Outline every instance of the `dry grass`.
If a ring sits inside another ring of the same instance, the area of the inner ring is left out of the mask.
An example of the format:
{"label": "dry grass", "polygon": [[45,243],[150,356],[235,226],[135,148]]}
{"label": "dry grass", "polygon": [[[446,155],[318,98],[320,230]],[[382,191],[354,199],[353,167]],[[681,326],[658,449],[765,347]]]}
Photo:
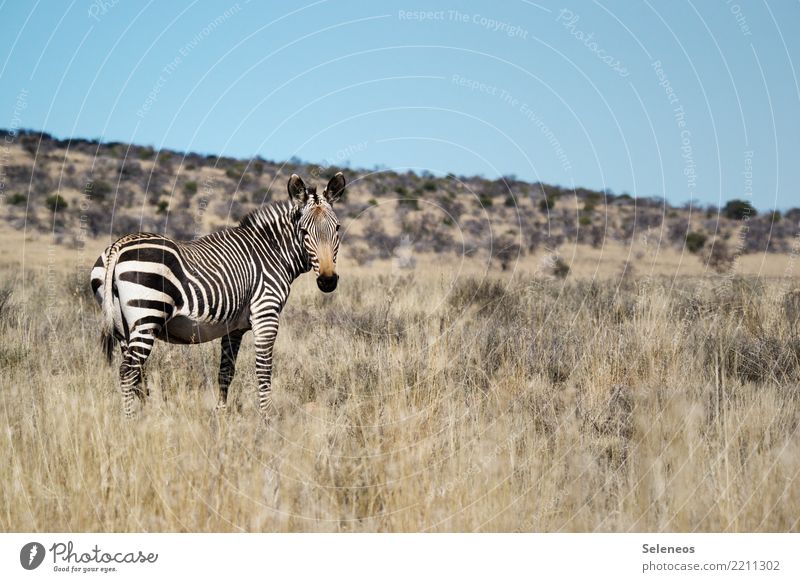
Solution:
{"label": "dry grass", "polygon": [[0,531],[514,531],[797,531],[800,512],[799,308],[789,280],[749,278],[663,278],[637,266],[639,277],[551,280],[523,273],[483,276],[433,267],[423,260],[413,272],[341,267],[342,283],[332,298],[320,295],[310,278],[297,282],[284,316],[276,350],[275,397],[280,416],[264,427],[256,414],[252,339],[245,342],[231,395],[242,408],[215,417],[217,344],[192,347],[158,345],[147,372],[152,395],[143,415],[132,423],[123,420],[115,370],[102,363],[97,334],[98,311],[69,271],[77,256],[63,254],[46,269],[45,250],[28,248],[25,255],[41,257],[22,272],[11,256],[2,261],[0,272],[12,291],[0,314],[0,452],[6,461],[0,477]]}

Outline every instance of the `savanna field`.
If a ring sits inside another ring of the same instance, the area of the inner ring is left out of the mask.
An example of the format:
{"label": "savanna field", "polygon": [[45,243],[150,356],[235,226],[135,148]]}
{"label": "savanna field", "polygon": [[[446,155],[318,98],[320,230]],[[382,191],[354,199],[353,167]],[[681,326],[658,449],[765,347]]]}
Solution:
{"label": "savanna field", "polygon": [[512,261],[506,270],[471,259],[420,254],[415,261],[384,260],[360,265],[342,244],[339,289],[329,297],[319,293],[310,275],[297,281],[282,316],[275,354],[274,398],[278,415],[265,425],[257,413],[252,337],[246,335],[226,414],[214,413],[219,343],[185,347],[158,343],[147,368],[148,403],[136,421],[124,420],[116,367],[104,363],[99,344],[99,311],[88,289],[88,270],[107,240],[91,239],[80,250],[50,243],[50,237],[3,228],[0,261],[0,454],[0,531],[798,531],[800,524],[800,288],[796,254],[746,255],[725,274],[709,271],[696,256],[667,249],[633,253],[615,242],[601,249],[578,245],[561,250],[570,272],[555,269],[541,252]]}

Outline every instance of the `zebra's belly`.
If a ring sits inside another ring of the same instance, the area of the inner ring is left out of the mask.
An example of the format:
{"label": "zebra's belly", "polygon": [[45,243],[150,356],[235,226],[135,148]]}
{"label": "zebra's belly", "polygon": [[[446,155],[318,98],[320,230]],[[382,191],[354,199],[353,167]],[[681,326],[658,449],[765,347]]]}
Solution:
{"label": "zebra's belly", "polygon": [[242,329],[249,329],[246,318],[241,318],[237,322],[217,323],[197,322],[185,316],[176,316],[169,320],[158,336],[159,339],[172,343],[185,344],[202,343],[215,340],[234,331]]}

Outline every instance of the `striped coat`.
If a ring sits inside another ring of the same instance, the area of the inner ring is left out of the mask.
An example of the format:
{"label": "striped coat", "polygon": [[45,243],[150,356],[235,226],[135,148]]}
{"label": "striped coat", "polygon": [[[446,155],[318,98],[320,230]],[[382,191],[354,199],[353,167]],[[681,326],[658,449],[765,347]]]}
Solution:
{"label": "striped coat", "polygon": [[238,226],[222,230],[190,242],[175,241],[161,235],[140,233],[124,236],[105,249],[91,271],[91,286],[103,313],[102,336],[106,356],[111,359],[115,342],[119,344],[122,357],[119,374],[126,416],[133,416],[136,395],[144,402],[146,393],[142,386],[143,368],[157,339],[174,343],[192,344],[221,339],[221,358],[219,372],[219,409],[226,406],[228,389],[234,375],[237,356],[244,333],[252,329],[254,335],[259,408],[266,418],[271,411],[272,350],[278,331],[279,315],[288,298],[292,282],[302,273],[314,271],[319,289],[329,293],[337,287],[336,260],[339,246],[338,221],[332,206],[345,189],[345,179],[340,173],[332,178],[321,195],[294,174],[288,182],[289,201],[266,205],[244,217]]}

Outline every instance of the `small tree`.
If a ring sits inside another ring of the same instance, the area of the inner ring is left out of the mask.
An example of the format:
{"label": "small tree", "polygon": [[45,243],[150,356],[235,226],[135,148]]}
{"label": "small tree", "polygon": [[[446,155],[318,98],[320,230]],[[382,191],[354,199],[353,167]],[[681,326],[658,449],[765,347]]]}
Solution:
{"label": "small tree", "polygon": [[105,181],[101,180],[98,180],[92,183],[90,194],[93,196],[100,198],[103,198],[112,192],[113,188],[112,185]]}
{"label": "small tree", "polygon": [[724,240],[717,238],[711,243],[713,244],[706,255],[706,261],[709,267],[710,267],[719,273],[723,273],[730,268],[733,262],[733,257],[730,253],[727,245]]}
{"label": "small tree", "polygon": [[703,233],[697,232],[690,232],[686,235],[685,244],[687,249],[692,253],[698,253],[704,246],[707,240],[707,236]]}
{"label": "small tree", "polygon": [[57,193],[47,197],[46,202],[47,207],[53,212],[56,213],[67,208],[68,204],[66,200]]}
{"label": "small tree", "polygon": [[507,271],[511,263],[521,255],[522,249],[515,237],[506,235],[496,240],[491,250],[492,257],[498,260],[503,271]]}
{"label": "small tree", "polygon": [[757,215],[757,211],[750,202],[739,199],[734,199],[727,202],[723,209],[723,212],[726,217],[733,220],[741,220],[747,217],[753,217]]}
{"label": "small tree", "polygon": [[27,196],[21,193],[16,193],[12,195],[7,199],[8,204],[16,206],[21,206],[26,204],[27,200]]}

